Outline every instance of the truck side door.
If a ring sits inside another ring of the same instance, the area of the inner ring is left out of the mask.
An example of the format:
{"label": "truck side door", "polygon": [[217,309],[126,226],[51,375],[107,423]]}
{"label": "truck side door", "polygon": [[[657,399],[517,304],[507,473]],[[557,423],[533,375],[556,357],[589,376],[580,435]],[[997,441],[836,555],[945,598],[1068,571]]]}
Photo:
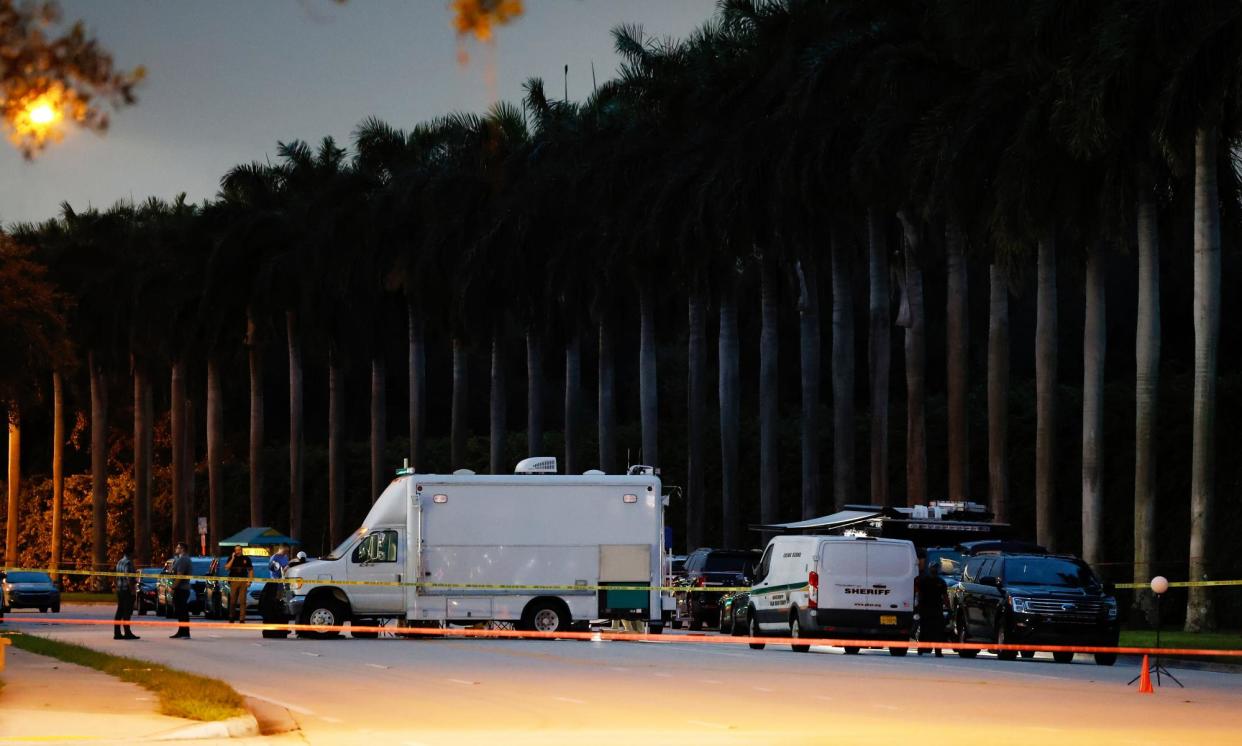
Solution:
{"label": "truck side door", "polygon": [[359,581],[365,584],[345,586],[355,614],[393,614],[404,611],[405,594],[402,587],[396,584],[401,582],[404,568],[400,532],[394,529],[382,529],[371,532],[360,540],[352,551],[346,572],[348,581]]}

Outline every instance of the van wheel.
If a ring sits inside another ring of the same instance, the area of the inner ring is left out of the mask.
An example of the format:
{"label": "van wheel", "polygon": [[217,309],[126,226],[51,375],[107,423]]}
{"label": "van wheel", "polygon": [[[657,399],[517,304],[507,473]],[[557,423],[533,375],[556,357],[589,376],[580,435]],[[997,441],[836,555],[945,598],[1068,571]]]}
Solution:
{"label": "van wheel", "polygon": [[[1016,659],[1018,655],[1018,651],[1010,649],[999,649],[995,652],[999,660],[1006,661],[1011,661]],[[1006,644],[1005,623],[1003,619],[999,622],[996,637],[996,641],[998,645],[1002,645]]]}
{"label": "van wheel", "polygon": [[[749,614],[749,622],[748,626],[749,632],[749,636],[753,638],[761,636],[762,633],[755,618],[755,614],[752,608]],[[760,650],[765,647],[765,643],[757,642],[750,642],[749,647],[754,650]]]}
{"label": "van wheel", "polygon": [[[803,638],[797,613],[791,614],[790,627],[790,637],[795,640]],[[796,644],[791,644],[792,651],[802,653],[808,652],[810,648],[809,644]]]}
{"label": "van wheel", "polygon": [[1097,665],[1106,666],[1112,666],[1116,663],[1117,657],[1117,653],[1098,653],[1094,655],[1094,659]]}
{"label": "van wheel", "polygon": [[1070,651],[1055,651],[1053,654],[1054,661],[1058,663],[1063,663],[1067,664],[1072,662],[1074,657],[1074,653]]}
{"label": "van wheel", "polygon": [[[319,627],[339,627],[346,621],[347,613],[343,605],[330,596],[321,596],[320,600],[308,605],[303,614],[303,623]],[[318,631],[301,632],[300,635],[314,639],[324,639],[340,637],[339,631],[334,630],[322,632]]]}
{"label": "van wheel", "polygon": [[860,653],[861,647],[847,646],[843,648],[846,655],[856,655]]}
{"label": "van wheel", "polygon": [[523,629],[530,631],[549,632],[563,631],[569,628],[570,620],[566,609],[561,605],[552,601],[538,601],[528,606],[522,620]]}

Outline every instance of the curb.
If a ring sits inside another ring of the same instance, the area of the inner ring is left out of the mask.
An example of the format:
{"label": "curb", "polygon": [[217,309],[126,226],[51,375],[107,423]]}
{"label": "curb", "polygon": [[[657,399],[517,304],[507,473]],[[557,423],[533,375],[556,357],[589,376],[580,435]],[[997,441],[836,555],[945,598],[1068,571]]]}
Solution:
{"label": "curb", "polygon": [[255,717],[251,713],[220,721],[204,722],[178,728],[162,734],[157,735],[149,739],[155,741],[235,738],[255,737],[260,735],[259,725]]}

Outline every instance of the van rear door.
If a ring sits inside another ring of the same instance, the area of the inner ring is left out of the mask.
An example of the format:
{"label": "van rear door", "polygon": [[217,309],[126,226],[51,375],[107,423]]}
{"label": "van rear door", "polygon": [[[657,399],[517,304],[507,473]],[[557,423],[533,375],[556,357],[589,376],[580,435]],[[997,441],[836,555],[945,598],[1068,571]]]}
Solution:
{"label": "van rear door", "polygon": [[819,562],[819,592],[818,607],[826,609],[852,609],[862,607],[860,600],[867,598],[849,591],[867,586],[867,561],[866,546],[869,542],[858,540],[849,541],[822,541]]}
{"label": "van rear door", "polygon": [[903,543],[869,542],[867,549],[867,585],[874,589],[886,589],[890,592],[876,598],[881,600],[883,609],[893,609],[901,611],[910,611],[913,601],[913,585],[915,568],[913,551],[911,545]]}

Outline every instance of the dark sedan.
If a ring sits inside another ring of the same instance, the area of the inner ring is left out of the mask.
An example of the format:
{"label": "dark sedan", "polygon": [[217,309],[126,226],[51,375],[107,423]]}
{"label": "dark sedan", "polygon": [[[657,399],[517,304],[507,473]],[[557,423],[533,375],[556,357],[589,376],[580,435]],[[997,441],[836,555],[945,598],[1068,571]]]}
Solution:
{"label": "dark sedan", "polygon": [[60,610],[60,592],[47,573],[26,571],[8,572],[3,582],[1,607],[4,612],[20,608],[33,608],[45,613],[50,611],[57,614]]}
{"label": "dark sedan", "polygon": [[158,576],[163,572],[163,568],[157,567],[141,568],[142,578],[137,582],[139,583],[135,609],[138,614],[143,615],[158,608]]}

